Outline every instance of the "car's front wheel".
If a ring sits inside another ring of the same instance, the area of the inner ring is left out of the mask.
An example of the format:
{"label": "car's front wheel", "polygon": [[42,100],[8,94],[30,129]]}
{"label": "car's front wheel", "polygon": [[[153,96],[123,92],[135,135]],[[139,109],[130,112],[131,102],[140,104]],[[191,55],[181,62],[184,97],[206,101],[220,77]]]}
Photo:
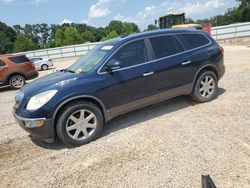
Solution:
{"label": "car's front wheel", "polygon": [[203,103],[208,102],[216,98],[217,96],[218,85],[218,81],[217,77],[214,72],[210,71],[203,71],[198,77],[198,78],[195,83],[195,85],[193,91],[191,95],[192,97],[195,101]]}
{"label": "car's front wheel", "polygon": [[101,132],[103,125],[103,117],[102,113],[98,107],[94,104],[90,102],[84,101],[78,101],[70,104],[63,108],[57,123],[57,133],[60,140],[64,143],[68,145],[74,146],[78,146],[86,144],[94,140],[98,137]]}

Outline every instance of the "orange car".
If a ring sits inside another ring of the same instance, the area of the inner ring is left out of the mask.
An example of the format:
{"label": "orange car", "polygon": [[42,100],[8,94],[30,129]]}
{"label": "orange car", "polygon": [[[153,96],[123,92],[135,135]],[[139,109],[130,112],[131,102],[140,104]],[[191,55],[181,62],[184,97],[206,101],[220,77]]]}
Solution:
{"label": "orange car", "polygon": [[24,55],[2,55],[4,56],[0,56],[0,86],[6,85],[10,85],[12,89],[19,89],[23,86],[25,85],[26,81],[38,77],[38,73],[35,69],[34,64]]}

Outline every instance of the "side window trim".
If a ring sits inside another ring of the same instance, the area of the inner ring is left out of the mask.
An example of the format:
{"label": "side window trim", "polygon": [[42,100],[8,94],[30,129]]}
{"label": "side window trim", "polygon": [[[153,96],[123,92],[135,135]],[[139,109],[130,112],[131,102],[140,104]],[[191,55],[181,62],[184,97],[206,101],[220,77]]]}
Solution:
{"label": "side window trim", "polygon": [[[5,67],[6,65],[6,63],[0,59],[0,67]],[[2,62],[3,65],[1,65]]]}
{"label": "side window trim", "polygon": [[[198,34],[202,35],[208,39],[209,43],[207,44],[193,49],[187,50],[184,51],[176,54],[164,57],[159,59],[155,59],[144,63],[128,67],[115,70],[115,72],[120,71],[124,69],[135,68],[133,67],[141,66],[146,64],[153,63],[157,61],[169,58],[182,54],[199,49],[203,48],[212,44],[212,41],[204,34],[200,33]],[[181,35],[183,33],[176,33],[172,34],[172,33],[170,34],[165,34],[157,35],[150,37],[146,37],[133,40],[127,42],[123,44],[119,47],[113,53],[100,67],[97,72],[97,74],[101,74],[99,75],[105,74],[109,74],[105,71],[101,71],[103,70],[103,68],[114,55],[119,49],[126,45],[130,43],[135,42],[139,40],[143,40],[155,37],[157,37],[169,35]],[[185,33],[188,34],[196,34],[194,33]],[[174,37],[178,38],[176,36]],[[181,44],[183,45],[182,42]],[[185,47],[184,49],[186,49]]]}
{"label": "side window trim", "polygon": [[106,74],[107,72],[103,70],[103,66],[104,68],[105,66],[116,54],[120,52],[120,50],[130,44],[135,42],[142,41],[143,41],[145,48],[146,56],[147,60],[146,62],[135,65],[130,66],[121,68],[114,71],[115,72],[129,68],[140,66],[150,61],[151,60],[148,51],[146,44],[145,38],[138,38],[140,39],[132,40],[123,44],[114,52],[113,53],[98,70],[98,74]]}

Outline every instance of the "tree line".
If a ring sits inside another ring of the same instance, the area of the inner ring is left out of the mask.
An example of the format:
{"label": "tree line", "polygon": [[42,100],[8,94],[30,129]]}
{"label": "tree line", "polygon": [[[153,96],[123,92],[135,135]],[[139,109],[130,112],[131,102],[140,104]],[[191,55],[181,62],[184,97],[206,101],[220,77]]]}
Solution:
{"label": "tree line", "polygon": [[139,28],[136,24],[124,22],[114,20],[109,23],[107,27],[102,28],[102,27],[97,28],[84,24],[77,24],[77,23],[57,25],[55,24],[49,25],[44,23],[40,24],[26,24],[25,26],[15,25],[12,27],[8,26],[4,23],[0,22],[0,54],[33,50],[57,47],[69,45],[80,44],[90,42],[97,42],[106,40],[120,36],[126,36],[131,34],[140,32]]}
{"label": "tree line", "polygon": [[[126,36],[135,33],[141,32],[138,26],[134,23],[130,23],[113,20],[105,27],[93,27],[86,24],[79,24],[75,23],[69,24],[55,24],[49,25],[44,23],[40,24],[26,24],[25,26],[15,25],[12,27],[8,26],[4,23],[0,22],[0,54],[27,51],[48,48],[58,47],[67,45],[80,44],[90,42],[96,42],[103,41],[120,36]],[[230,24],[240,22],[245,22],[250,21],[250,0],[236,0],[239,2],[239,6],[234,8],[229,9],[222,15],[215,16],[208,19],[200,19],[196,21],[189,19],[186,20],[186,23],[195,23],[199,24],[206,23],[210,23],[214,26],[218,26]],[[151,30],[158,29],[157,25],[149,24],[146,30]]]}
{"label": "tree line", "polygon": [[219,15],[206,19],[199,19],[195,22],[198,24],[207,23],[211,23],[213,27],[214,26],[219,26],[231,24],[239,22],[249,22],[250,20],[250,0],[237,0],[235,1],[239,2],[239,6],[232,8],[228,9],[224,14]]}

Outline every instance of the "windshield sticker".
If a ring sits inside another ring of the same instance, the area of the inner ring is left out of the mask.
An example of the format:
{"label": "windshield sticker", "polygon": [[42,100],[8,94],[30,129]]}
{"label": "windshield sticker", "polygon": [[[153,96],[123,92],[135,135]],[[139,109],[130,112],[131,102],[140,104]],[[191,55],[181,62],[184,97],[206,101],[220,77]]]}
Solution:
{"label": "windshield sticker", "polygon": [[80,74],[82,71],[82,69],[78,69],[74,72],[77,74]]}
{"label": "windshield sticker", "polygon": [[111,45],[106,45],[108,46],[104,46],[100,49],[104,50],[108,50],[107,51],[112,49],[114,47]]}

